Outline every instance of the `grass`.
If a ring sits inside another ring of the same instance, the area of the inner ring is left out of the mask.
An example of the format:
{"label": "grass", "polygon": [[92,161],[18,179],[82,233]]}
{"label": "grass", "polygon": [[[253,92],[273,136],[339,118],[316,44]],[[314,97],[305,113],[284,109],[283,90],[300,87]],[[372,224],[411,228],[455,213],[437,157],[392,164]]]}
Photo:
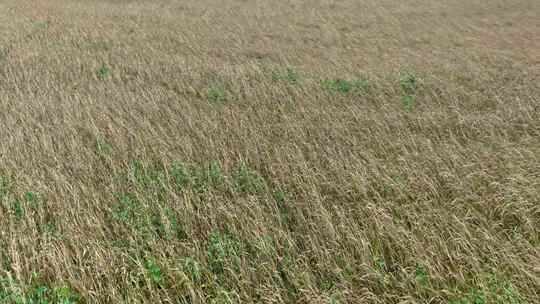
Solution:
{"label": "grass", "polygon": [[102,65],[97,71],[97,75],[98,79],[103,80],[104,80],[109,77],[111,70],[110,72],[110,68],[105,65]]}
{"label": "grass", "polygon": [[308,10],[302,1],[171,1],[130,1],[128,6],[110,0],[68,1],[0,0],[0,10],[10,14],[0,22],[0,303],[377,303],[540,304],[540,216],[538,205],[540,194],[540,97],[538,58],[540,27],[534,1],[390,1],[312,1]]}
{"label": "grass", "polygon": [[13,280],[5,279],[0,279],[0,303],[23,303],[50,304],[57,303],[68,304],[81,302],[81,298],[75,293],[73,291],[70,286],[64,283],[61,283],[53,285],[45,285],[39,282],[39,273],[33,273],[33,279],[34,281],[28,289],[22,291],[21,287],[14,284]]}
{"label": "grass", "polygon": [[358,90],[362,91],[367,89],[369,85],[369,81],[365,78],[360,78],[351,80],[341,79],[331,79],[323,80],[322,83],[323,88],[333,92],[337,92],[343,94]]}
{"label": "grass", "polygon": [[1,48],[0,49],[0,64],[6,61],[7,59],[7,54],[5,50]]}

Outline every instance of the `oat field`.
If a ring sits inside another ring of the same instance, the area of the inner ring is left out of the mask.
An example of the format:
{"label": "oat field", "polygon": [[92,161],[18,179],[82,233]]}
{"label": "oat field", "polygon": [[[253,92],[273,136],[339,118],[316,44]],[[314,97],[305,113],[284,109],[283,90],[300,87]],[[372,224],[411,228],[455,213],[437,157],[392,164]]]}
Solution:
{"label": "oat field", "polygon": [[0,0],[0,303],[50,304],[55,303],[320,303],[540,304],[540,2],[535,0],[340,0]]}

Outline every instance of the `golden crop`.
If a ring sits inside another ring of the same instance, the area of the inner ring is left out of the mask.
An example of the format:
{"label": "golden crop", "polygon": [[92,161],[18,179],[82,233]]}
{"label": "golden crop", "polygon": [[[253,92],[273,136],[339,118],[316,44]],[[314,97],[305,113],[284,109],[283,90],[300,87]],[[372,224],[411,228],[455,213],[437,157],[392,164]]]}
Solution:
{"label": "golden crop", "polygon": [[365,0],[159,0],[0,0],[0,303],[413,303],[498,304],[540,303],[540,2],[533,0],[493,1]]}

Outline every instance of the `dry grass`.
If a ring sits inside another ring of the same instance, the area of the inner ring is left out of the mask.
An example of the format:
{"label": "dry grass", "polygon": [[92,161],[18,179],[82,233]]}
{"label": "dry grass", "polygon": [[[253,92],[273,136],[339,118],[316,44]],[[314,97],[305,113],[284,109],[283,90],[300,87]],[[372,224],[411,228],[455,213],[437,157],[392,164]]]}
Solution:
{"label": "dry grass", "polygon": [[494,1],[295,0],[291,1],[249,0],[146,1],[140,0],[0,0],[0,303],[460,303],[540,303],[540,20],[540,2],[532,0]]}

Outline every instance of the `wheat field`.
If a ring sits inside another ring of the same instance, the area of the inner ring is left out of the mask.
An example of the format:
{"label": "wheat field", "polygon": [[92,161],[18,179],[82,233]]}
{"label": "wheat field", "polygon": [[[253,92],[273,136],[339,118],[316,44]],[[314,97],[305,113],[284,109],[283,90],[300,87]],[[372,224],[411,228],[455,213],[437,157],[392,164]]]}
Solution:
{"label": "wheat field", "polygon": [[533,0],[465,0],[443,1],[415,0],[184,0],[0,0],[0,303],[403,303],[502,304],[540,303],[540,2]]}

